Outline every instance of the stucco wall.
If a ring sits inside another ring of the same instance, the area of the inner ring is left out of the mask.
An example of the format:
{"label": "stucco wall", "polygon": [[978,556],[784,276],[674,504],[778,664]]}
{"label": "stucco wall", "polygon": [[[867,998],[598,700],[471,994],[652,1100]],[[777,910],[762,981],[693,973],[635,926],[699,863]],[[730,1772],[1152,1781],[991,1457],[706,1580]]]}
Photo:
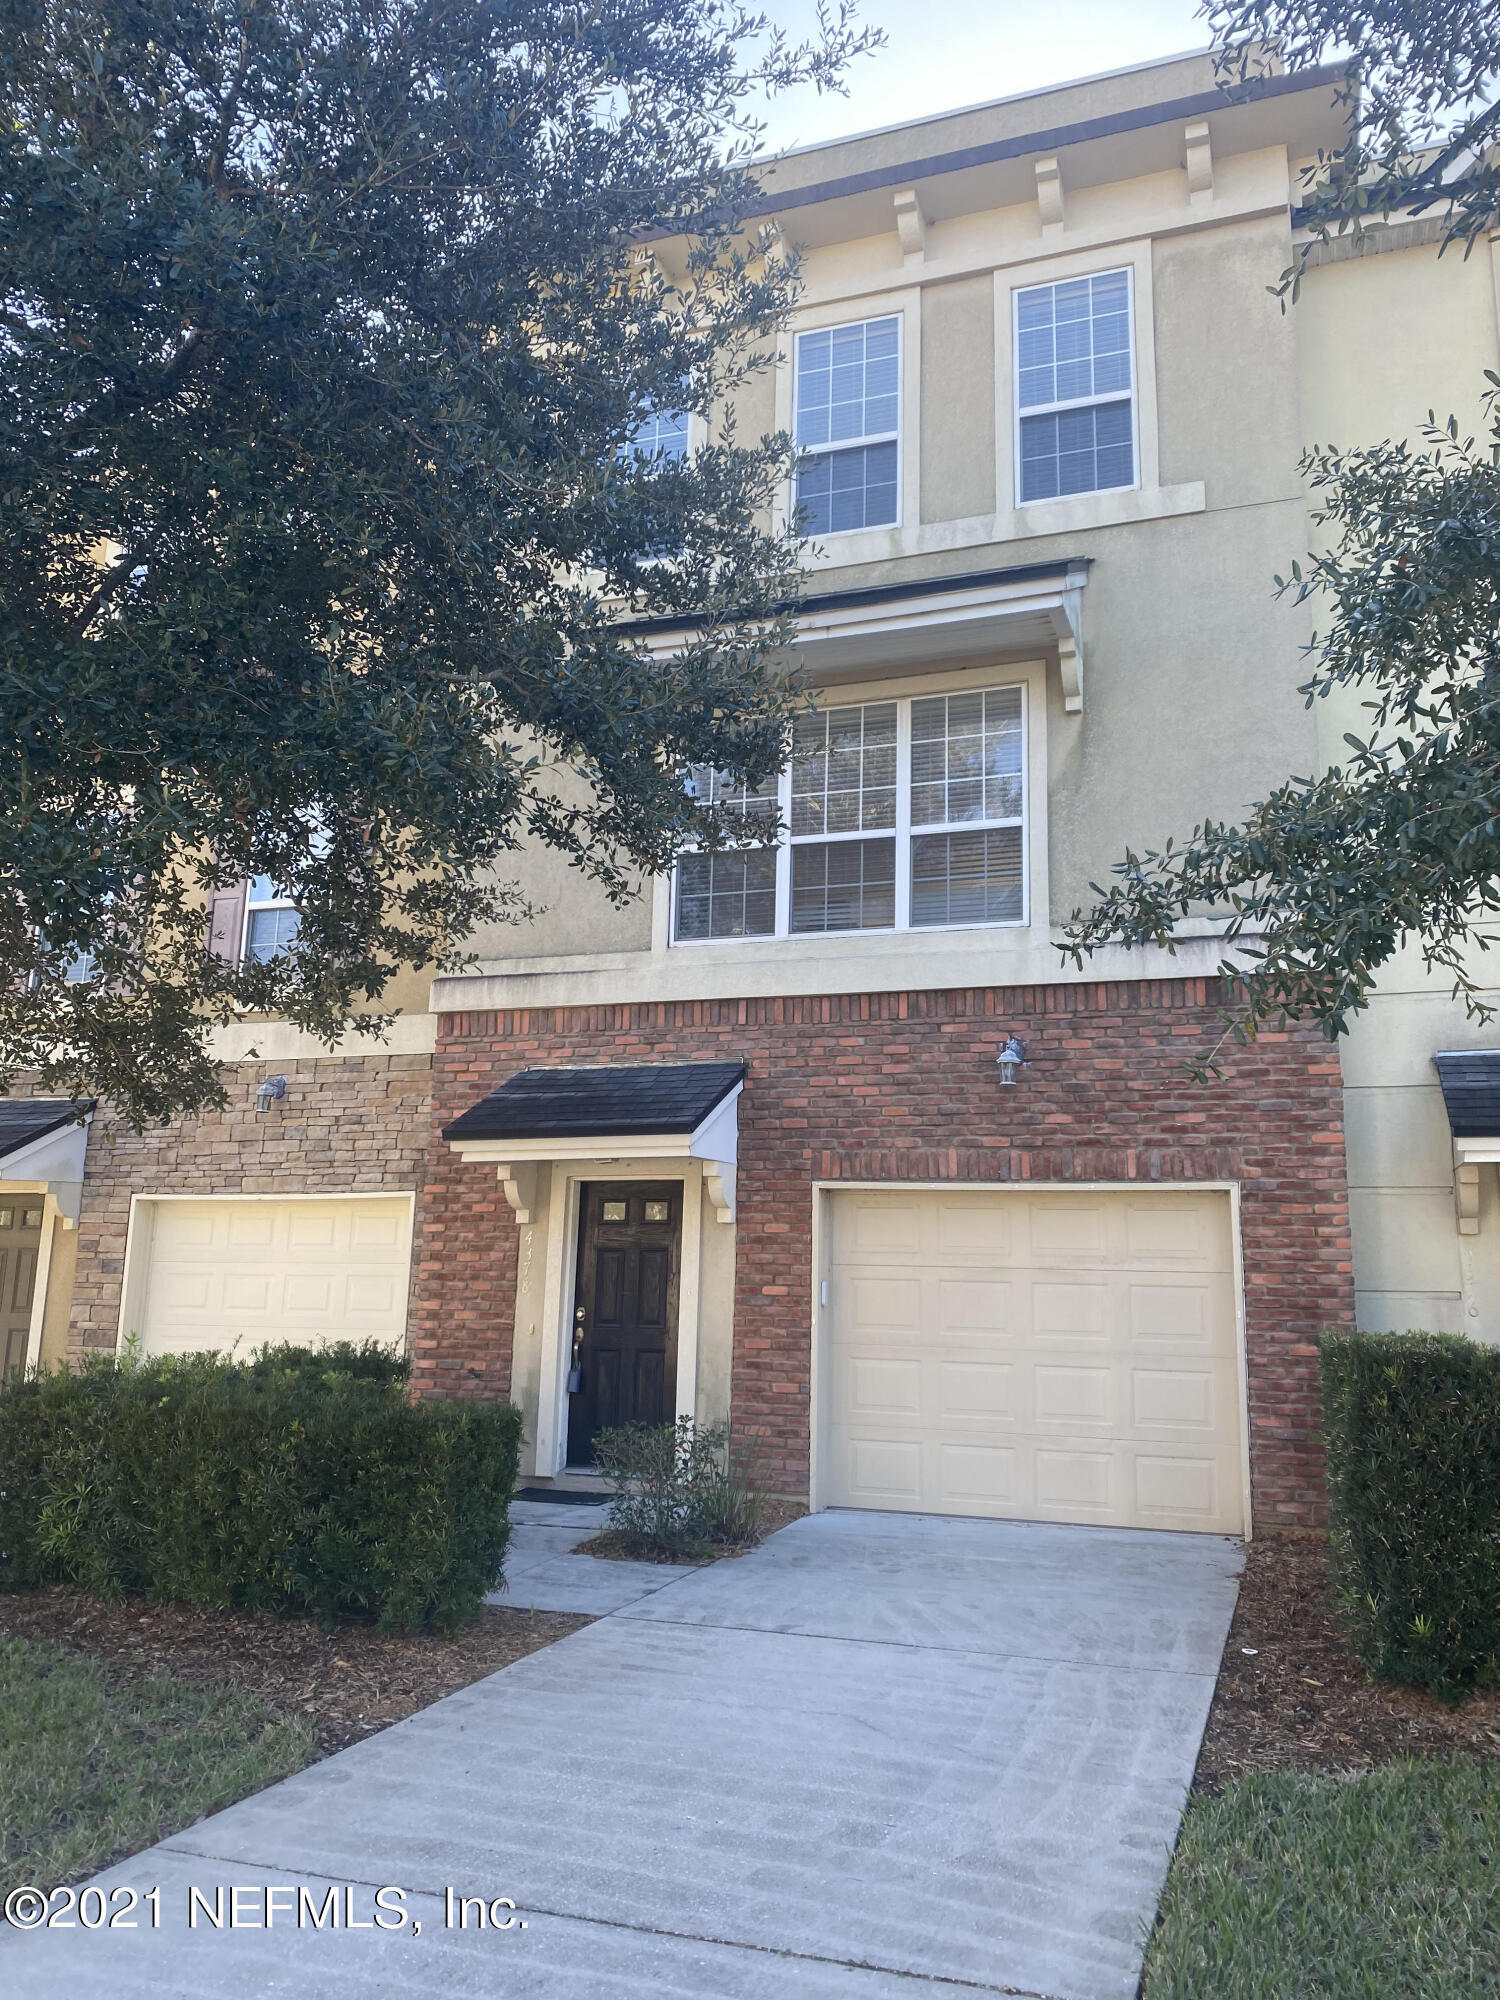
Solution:
{"label": "stucco wall", "polygon": [[[1454,1206],[1452,1143],[1431,1055],[1439,1049],[1500,1047],[1500,1026],[1471,1020],[1446,979],[1427,973],[1416,949],[1406,949],[1384,971],[1375,998],[1342,1044],[1358,1322],[1371,1331],[1415,1327],[1459,1331],[1500,1343],[1500,1188],[1494,1167],[1482,1168],[1479,1235],[1460,1236]],[[1297,336],[1306,443],[1345,446],[1418,435],[1430,411],[1481,435],[1485,370],[1497,368],[1495,247],[1482,239],[1469,257],[1428,244],[1350,256],[1343,248],[1308,272],[1291,318]],[[1343,751],[1342,732],[1364,725],[1358,692],[1318,704],[1323,761],[1336,763]],[[1474,953],[1472,974],[1500,1000],[1500,971],[1490,955]],[[1396,242],[1420,232],[1399,225]]]}
{"label": "stucco wall", "polygon": [[987,276],[922,289],[921,313],[921,520],[932,522],[991,512],[996,504],[994,380],[994,285]]}

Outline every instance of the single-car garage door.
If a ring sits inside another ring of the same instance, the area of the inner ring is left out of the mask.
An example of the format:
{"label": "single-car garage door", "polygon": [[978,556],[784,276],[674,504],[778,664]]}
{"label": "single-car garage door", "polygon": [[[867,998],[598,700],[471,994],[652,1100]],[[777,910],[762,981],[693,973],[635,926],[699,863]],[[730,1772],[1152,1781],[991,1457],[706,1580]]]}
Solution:
{"label": "single-car garage door", "polygon": [[270,1198],[143,1199],[138,1204],[131,1262],[138,1266],[127,1288],[124,1334],[138,1331],[145,1354],[160,1354],[214,1348],[243,1354],[268,1342],[287,1340],[302,1344],[374,1340],[400,1347],[405,1335],[411,1228],[410,1197]]}
{"label": "single-car garage door", "polygon": [[891,1190],[834,1192],[827,1199],[829,1291],[825,1319],[824,1499],[832,1505],[1233,1533],[1243,1528],[1242,1425],[1233,1249],[1228,1196],[1209,1192]]}

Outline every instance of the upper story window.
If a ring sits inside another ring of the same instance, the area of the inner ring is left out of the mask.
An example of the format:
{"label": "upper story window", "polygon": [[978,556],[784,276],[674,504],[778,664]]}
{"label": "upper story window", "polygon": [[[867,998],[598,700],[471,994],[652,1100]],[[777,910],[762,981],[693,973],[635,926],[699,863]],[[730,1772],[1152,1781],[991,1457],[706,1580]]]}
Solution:
{"label": "upper story window", "polygon": [[689,444],[689,416],[687,412],[675,410],[652,410],[626,444],[620,447],[620,457],[642,456],[651,459],[680,460],[686,457]]}
{"label": "upper story window", "polygon": [[1131,486],[1136,483],[1131,273],[1121,270],[1019,290],[1014,294],[1019,494],[1021,504]]}
{"label": "upper story window", "polygon": [[713,790],[718,774],[693,774],[705,793],[779,818],[784,834],[778,843],[718,853],[685,855],[677,867],[673,937],[679,944],[729,938],[846,933],[1025,922],[1025,717],[1023,689],[1012,687],[831,707],[797,721],[788,771],[756,795]]}
{"label": "upper story window", "polygon": [[895,524],[898,520],[901,347],[899,315],[889,316],[797,335],[795,351],[795,441],[802,455],[796,478],[796,499],[804,535],[821,535]]}
{"label": "upper story window", "polygon": [[246,960],[265,963],[286,951],[296,940],[299,929],[299,919],[292,901],[275,883],[271,876],[262,875],[250,878],[246,899],[246,911],[243,955]]}

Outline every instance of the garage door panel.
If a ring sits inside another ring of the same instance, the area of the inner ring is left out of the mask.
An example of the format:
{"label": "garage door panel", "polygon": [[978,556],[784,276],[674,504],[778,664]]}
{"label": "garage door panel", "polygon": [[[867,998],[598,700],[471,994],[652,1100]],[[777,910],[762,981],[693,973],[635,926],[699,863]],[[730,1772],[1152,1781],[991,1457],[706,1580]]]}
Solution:
{"label": "garage door panel", "polygon": [[[896,1197],[890,1207],[916,1225],[926,1263],[906,1254],[878,1270],[862,1244],[881,1239],[882,1195],[862,1196],[855,1227],[851,1196],[830,1196],[830,1402],[823,1425],[832,1504],[1234,1532],[1241,1527],[1241,1403],[1228,1203],[1222,1195],[1174,1195],[1159,1228],[1139,1197],[1089,1195],[1070,1213],[1068,1196],[996,1195]],[[1039,1240],[1047,1246],[1045,1262],[1026,1264]],[[1080,1263],[1067,1267],[1070,1243]]]}
{"label": "garage door panel", "polygon": [[381,1197],[279,1199],[215,1198],[152,1203],[142,1300],[141,1345],[146,1354],[217,1350],[240,1354],[282,1339],[304,1344],[373,1339],[398,1348],[404,1343],[410,1231],[410,1204]]}

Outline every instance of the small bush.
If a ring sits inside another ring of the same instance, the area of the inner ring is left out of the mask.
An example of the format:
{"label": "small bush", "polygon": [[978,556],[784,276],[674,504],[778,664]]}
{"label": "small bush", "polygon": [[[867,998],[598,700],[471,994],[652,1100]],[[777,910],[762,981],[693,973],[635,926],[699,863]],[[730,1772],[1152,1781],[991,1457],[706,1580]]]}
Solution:
{"label": "small bush", "polygon": [[351,1372],[329,1367],[329,1353],[283,1348],[243,1366],[203,1353],[123,1366],[98,1358],[79,1371],[16,1382],[0,1394],[0,1589],[66,1580],[106,1599],[133,1595],[263,1611],[304,1610],[329,1623],[346,1618],[371,1618],[384,1629],[454,1628],[472,1614],[500,1578],[521,1429],[520,1412],[507,1406],[409,1403],[399,1367],[356,1348]]}
{"label": "small bush", "polygon": [[630,1425],[598,1433],[594,1454],[600,1470],[615,1483],[607,1530],[623,1554],[645,1557],[698,1556],[717,1548],[746,1546],[758,1539],[762,1497],[746,1465],[735,1460],[725,1429],[701,1426],[685,1417],[672,1426]]}
{"label": "small bush", "polygon": [[1352,1646],[1371,1675],[1452,1696],[1479,1683],[1500,1681],[1500,1351],[1456,1336],[1327,1334],[1321,1348],[1323,1415],[1330,1501],[1330,1538],[1333,1573]]}

